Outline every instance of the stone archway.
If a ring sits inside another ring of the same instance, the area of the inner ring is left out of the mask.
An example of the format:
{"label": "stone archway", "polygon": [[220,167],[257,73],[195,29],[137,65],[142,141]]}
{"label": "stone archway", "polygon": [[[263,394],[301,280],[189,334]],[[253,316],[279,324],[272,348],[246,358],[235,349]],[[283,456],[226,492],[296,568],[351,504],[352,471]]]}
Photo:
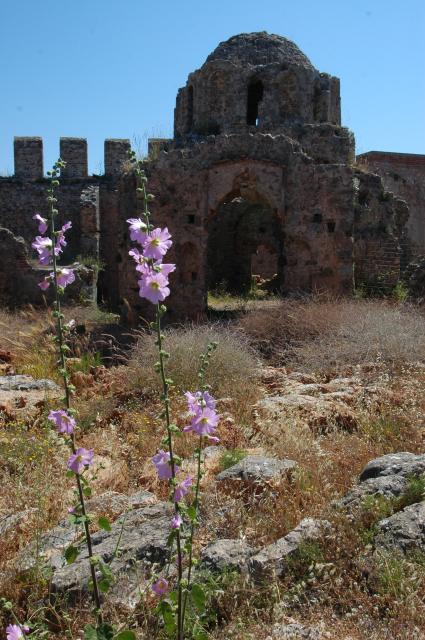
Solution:
{"label": "stone archway", "polygon": [[[283,282],[283,235],[281,221],[274,210],[258,196],[247,198],[232,192],[218,207],[208,221],[207,264],[207,286],[210,291],[217,290],[226,291],[233,294],[244,294],[252,288],[253,276],[260,277],[267,276],[267,279],[274,279],[274,288],[279,289]],[[253,273],[253,267],[260,267],[261,255],[268,267],[262,273]],[[266,250],[268,256],[263,255]],[[260,262],[255,258],[260,257]]]}

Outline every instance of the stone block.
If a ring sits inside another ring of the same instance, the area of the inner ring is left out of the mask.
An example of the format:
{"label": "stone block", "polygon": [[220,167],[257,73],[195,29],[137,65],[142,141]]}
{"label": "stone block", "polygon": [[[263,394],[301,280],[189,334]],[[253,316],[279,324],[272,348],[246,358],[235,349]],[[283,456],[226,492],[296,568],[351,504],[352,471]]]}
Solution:
{"label": "stone block", "polygon": [[14,157],[15,177],[31,180],[35,180],[43,178],[43,141],[41,137],[14,137]]}

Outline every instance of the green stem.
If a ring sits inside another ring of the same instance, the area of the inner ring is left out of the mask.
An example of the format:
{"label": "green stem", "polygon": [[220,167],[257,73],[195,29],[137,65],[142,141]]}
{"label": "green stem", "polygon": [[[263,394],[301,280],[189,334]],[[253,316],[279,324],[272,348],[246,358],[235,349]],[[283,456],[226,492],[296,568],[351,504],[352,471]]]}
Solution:
{"label": "green stem", "polygon": [[[56,235],[54,217],[55,217],[54,204],[56,201],[53,184],[51,184],[48,197],[50,218],[50,228],[52,243],[52,253],[53,281],[55,296],[56,327],[59,350],[59,358],[61,370],[65,391],[65,403],[67,410],[71,409],[71,390],[69,384],[69,373],[68,373],[64,347],[64,342],[60,294],[57,279],[57,258],[55,251]],[[85,539],[88,551],[89,561],[93,556],[92,543],[85,505],[84,495],[81,480],[78,474],[75,474],[80,505],[84,523]],[[101,602],[97,579],[95,566],[90,561],[90,569],[93,586],[93,594],[96,610],[96,615],[98,624],[102,623]],[[69,441],[73,453],[76,454],[75,435],[73,432]],[[56,176],[56,169],[53,170],[52,183]]]}
{"label": "green stem", "polygon": [[[170,462],[172,477],[171,483],[173,487],[176,474],[175,467],[173,445],[169,406],[170,402],[169,397],[169,387],[166,376],[165,371],[164,353],[162,348],[163,344],[163,337],[161,331],[161,317],[162,313],[160,304],[158,302],[156,312],[157,345],[159,352],[159,356],[160,372],[163,389],[162,400],[163,398],[165,413],[165,424],[167,432],[167,442],[170,458]],[[182,592],[182,562],[181,539],[180,529],[177,529],[176,538],[178,573],[178,580],[177,619],[177,627],[178,631],[177,640],[183,640]],[[178,515],[178,504],[175,502],[175,511]]]}

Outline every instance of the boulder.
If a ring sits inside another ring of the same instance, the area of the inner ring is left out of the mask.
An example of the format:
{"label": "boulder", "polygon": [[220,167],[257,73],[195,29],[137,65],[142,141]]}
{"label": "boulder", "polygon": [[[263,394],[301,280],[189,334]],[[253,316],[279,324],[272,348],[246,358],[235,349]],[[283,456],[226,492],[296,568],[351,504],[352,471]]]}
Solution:
{"label": "boulder", "polygon": [[35,379],[31,376],[27,375],[8,375],[4,376],[0,376],[0,407],[8,408],[8,413],[12,415],[18,412],[31,413],[37,411],[37,407],[47,399],[51,399],[58,398],[63,396],[63,389],[53,381],[48,379]]}
{"label": "boulder", "polygon": [[295,461],[288,459],[280,459],[256,455],[249,455],[236,464],[218,474],[216,478],[219,481],[242,481],[248,483],[263,483],[278,479],[283,475],[293,471],[297,465]]}
{"label": "boulder", "polygon": [[[111,532],[99,531],[92,535],[93,553],[101,558],[103,562],[108,563],[113,574],[119,582],[124,574],[128,580],[132,575],[136,583],[132,587],[137,590],[139,577],[138,571],[130,571],[135,565],[142,572],[149,574],[153,563],[164,567],[169,555],[167,541],[170,531],[170,520],[172,516],[172,506],[167,503],[157,503],[159,504],[134,510],[128,514],[122,522],[114,522]],[[52,593],[58,593],[66,595],[69,600],[75,600],[81,592],[87,591],[89,578],[89,566],[87,549],[83,546],[77,559],[74,563],[67,565],[63,559],[61,567],[56,567],[51,580],[51,587]],[[115,553],[119,547],[119,554]]]}
{"label": "boulder", "polygon": [[397,475],[405,478],[411,476],[420,475],[425,473],[425,454],[418,455],[407,452],[402,452],[385,455],[372,460],[365,466],[360,475],[360,483],[371,478],[376,478],[386,476],[392,476]]}
{"label": "boulder", "polygon": [[220,539],[210,544],[202,550],[201,557],[201,565],[214,571],[222,571],[225,569],[235,570],[242,573],[246,572],[248,559],[257,551],[242,540],[236,539]]}
{"label": "boulder", "polygon": [[402,476],[392,475],[394,476],[382,476],[374,478],[370,478],[353,487],[342,499],[335,502],[336,506],[341,506],[347,508],[352,508],[361,504],[366,496],[379,495],[390,500],[402,496],[406,491],[408,484],[408,479]]}
{"label": "boulder", "polygon": [[248,563],[249,571],[254,579],[258,580],[271,575],[281,576],[285,574],[288,568],[288,562],[297,551],[302,543],[316,540],[322,535],[324,531],[329,530],[330,525],[327,521],[310,518],[304,518],[296,528],[289,533],[272,544],[267,546],[250,558]]}
{"label": "boulder", "polygon": [[278,624],[274,626],[272,638],[274,640],[323,640],[327,637],[331,637],[328,634],[324,635],[320,630],[315,627],[309,626],[295,622],[293,622],[286,624]]}
{"label": "boulder", "polygon": [[409,506],[397,513],[380,521],[378,525],[380,531],[375,539],[376,547],[395,549],[404,553],[414,550],[418,550],[425,553],[425,501]]}

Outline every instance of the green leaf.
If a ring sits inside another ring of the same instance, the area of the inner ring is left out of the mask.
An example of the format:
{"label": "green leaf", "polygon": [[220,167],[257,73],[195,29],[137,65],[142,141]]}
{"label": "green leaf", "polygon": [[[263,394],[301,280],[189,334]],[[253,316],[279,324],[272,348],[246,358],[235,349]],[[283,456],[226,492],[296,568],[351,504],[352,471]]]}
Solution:
{"label": "green leaf", "polygon": [[67,470],[65,475],[66,475],[67,478],[71,478],[75,476],[74,472],[71,470]]}
{"label": "green leaf", "polygon": [[67,564],[72,564],[77,558],[79,554],[79,552],[78,548],[72,545],[69,546],[69,547],[65,549],[64,556],[67,562]]}
{"label": "green leaf", "polygon": [[114,636],[114,640],[136,640],[136,636],[134,632],[133,631],[125,630]]}
{"label": "green leaf", "polygon": [[104,624],[99,625],[97,629],[97,636],[98,640],[113,640],[114,634],[114,630],[112,626],[107,623],[102,623]]}
{"label": "green leaf", "polygon": [[111,585],[111,581],[108,579],[102,579],[98,581],[98,586],[101,592],[103,593],[107,593],[109,590]]}
{"label": "green leaf", "polygon": [[96,628],[91,625],[86,625],[84,629],[84,640],[98,640],[98,637]]}
{"label": "green leaf", "polygon": [[111,524],[108,518],[104,516],[101,516],[98,520],[99,527],[104,530],[110,532],[111,530]]}
{"label": "green leaf", "polygon": [[91,487],[87,486],[86,485],[83,489],[83,493],[85,497],[89,497],[90,498],[92,494],[92,491]]}
{"label": "green leaf", "polygon": [[195,522],[197,519],[197,511],[195,507],[194,506],[190,506],[187,508],[187,512],[186,512],[189,519],[193,522]]}
{"label": "green leaf", "polygon": [[206,598],[205,593],[201,586],[197,584],[192,584],[191,595],[192,601],[198,610],[202,613],[205,609],[205,602]]}

